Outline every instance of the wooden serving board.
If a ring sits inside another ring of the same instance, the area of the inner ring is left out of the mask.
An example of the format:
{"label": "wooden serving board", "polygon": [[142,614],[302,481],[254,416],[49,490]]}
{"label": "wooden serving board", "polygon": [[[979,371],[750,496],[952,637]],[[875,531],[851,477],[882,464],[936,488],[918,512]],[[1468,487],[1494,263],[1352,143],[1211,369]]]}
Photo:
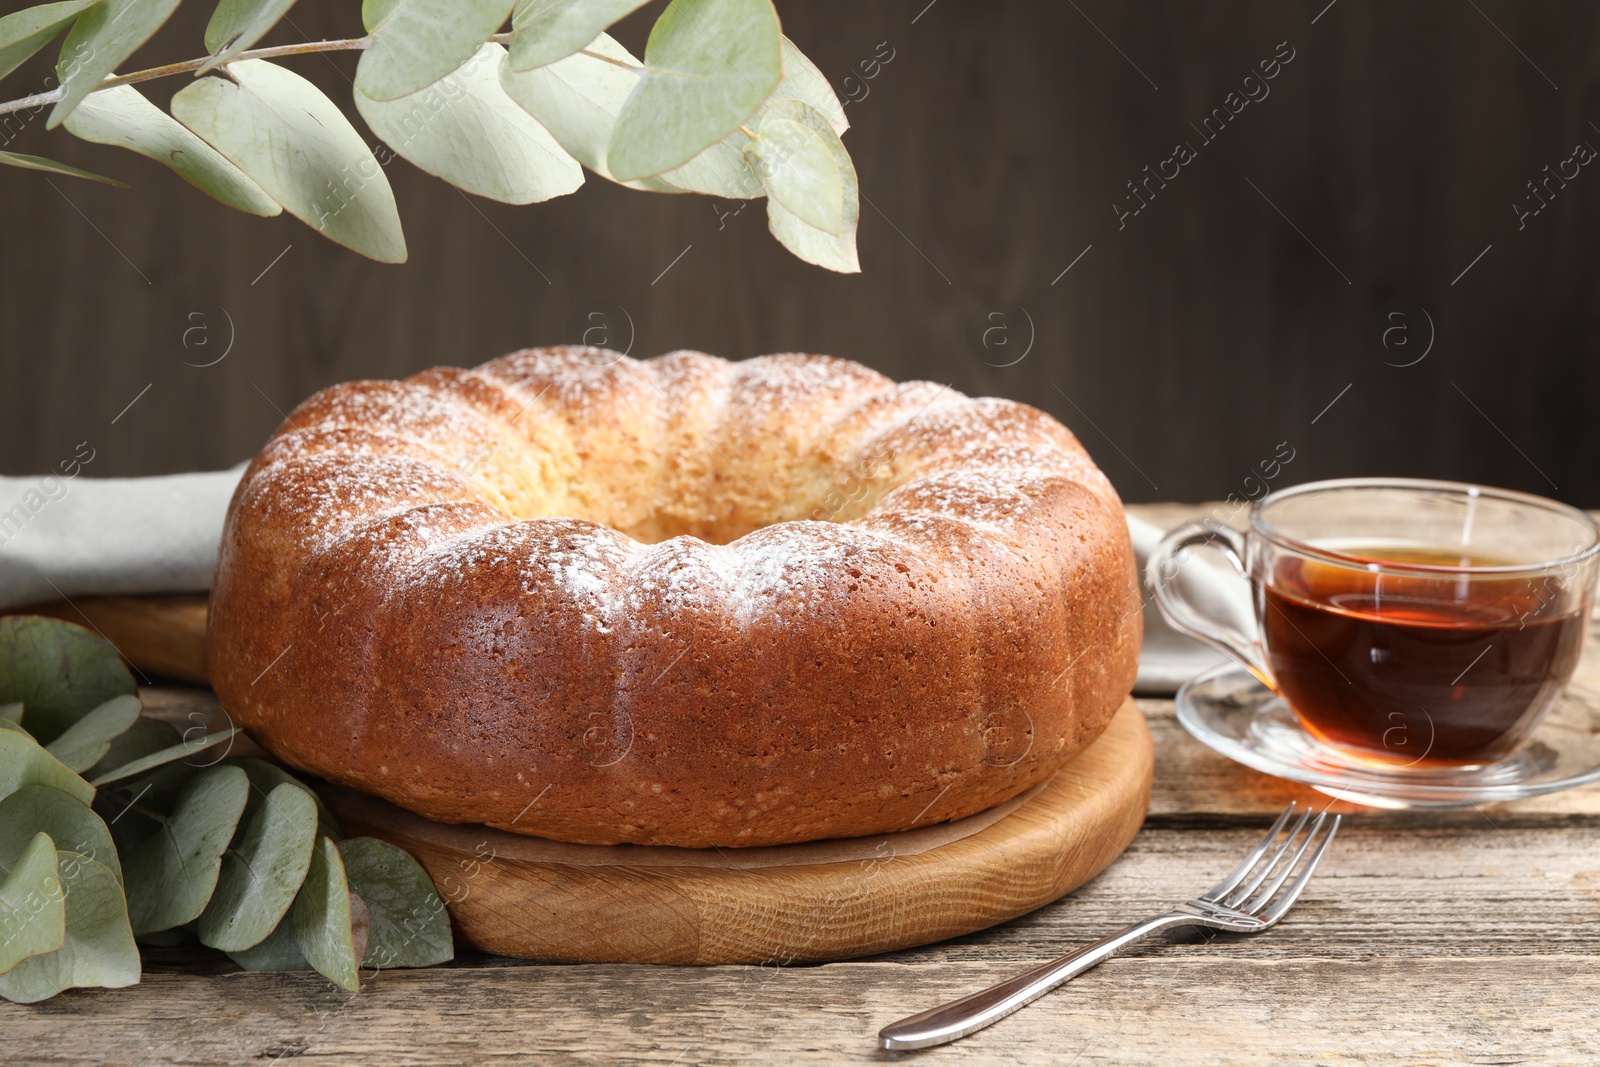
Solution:
{"label": "wooden serving board", "polygon": [[[817,844],[750,850],[645,849],[649,863],[629,862],[628,847],[562,846],[485,828],[436,824],[361,794],[333,787],[323,794],[348,833],[379,837],[403,847],[422,861],[446,900],[461,936],[473,946],[502,955],[570,962],[641,962],[671,964],[783,963],[856,957],[930,943],[1001,923],[1058,899],[1099,873],[1126,848],[1142,824],[1149,801],[1153,763],[1150,732],[1131,698],[1098,740],[1003,818],[968,836],[908,855],[900,845],[922,831],[826,845],[851,857],[819,863]],[[765,853],[746,867],[741,852]]]}
{"label": "wooden serving board", "polygon": [[[805,962],[861,956],[929,943],[992,926],[1056,900],[1096,875],[1121,853],[1141,827],[1149,803],[1153,766],[1152,739],[1142,714],[1129,698],[1103,735],[1049,781],[1013,803],[967,822],[863,839],[748,850],[715,850],[574,846],[488,829],[435,823],[355,791],[329,786],[321,791],[348,834],[377,836],[403,847],[423,863],[445,899],[462,939],[477,948],[504,955],[556,961],[685,964]],[[142,672],[206,685],[205,596],[89,597],[28,610],[69,619],[101,632]]]}

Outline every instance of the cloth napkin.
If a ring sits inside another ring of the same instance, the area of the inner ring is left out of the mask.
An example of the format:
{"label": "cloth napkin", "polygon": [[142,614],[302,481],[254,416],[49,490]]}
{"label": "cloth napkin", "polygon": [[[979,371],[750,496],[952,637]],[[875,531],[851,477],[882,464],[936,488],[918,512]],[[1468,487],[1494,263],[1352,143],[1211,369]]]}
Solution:
{"label": "cloth napkin", "polygon": [[[209,588],[226,509],[243,467],[224,471],[141,478],[0,477],[0,610],[81,595],[199,592]],[[1150,695],[1170,693],[1191,677],[1223,661],[1221,655],[1167,627],[1146,584],[1143,605],[1145,631],[1135,692]],[[1183,567],[1178,579],[1194,603],[1250,632],[1254,627],[1247,587],[1241,578],[1207,563]],[[1127,521],[1141,572],[1164,531],[1132,516]]]}

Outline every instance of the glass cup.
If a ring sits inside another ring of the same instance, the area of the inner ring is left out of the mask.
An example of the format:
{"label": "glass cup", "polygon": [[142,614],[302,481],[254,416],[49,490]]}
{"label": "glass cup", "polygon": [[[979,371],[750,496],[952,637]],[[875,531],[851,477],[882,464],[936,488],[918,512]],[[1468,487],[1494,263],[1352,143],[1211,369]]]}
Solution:
{"label": "glass cup", "polygon": [[[1506,758],[1553,707],[1579,661],[1600,565],[1600,526],[1579,509],[1533,495],[1461,483],[1404,479],[1346,479],[1305,484],[1270,494],[1253,505],[1245,534],[1211,521],[1183,526],[1165,536],[1148,563],[1148,577],[1168,624],[1232,657],[1285,700],[1304,729],[1323,746],[1356,763],[1391,768],[1479,767]],[[1250,582],[1257,633],[1251,635],[1209,614],[1189,598],[1178,574],[1201,545],[1218,549]]]}

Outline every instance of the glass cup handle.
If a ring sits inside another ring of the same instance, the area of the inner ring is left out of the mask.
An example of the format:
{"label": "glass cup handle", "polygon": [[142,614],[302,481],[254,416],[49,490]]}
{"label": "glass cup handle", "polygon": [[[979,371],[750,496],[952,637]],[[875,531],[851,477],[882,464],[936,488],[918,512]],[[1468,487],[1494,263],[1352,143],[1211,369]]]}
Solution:
{"label": "glass cup handle", "polygon": [[1210,646],[1239,662],[1269,688],[1276,690],[1261,642],[1236,628],[1210,617],[1188,599],[1178,578],[1184,563],[1182,553],[1191,548],[1212,547],[1221,552],[1241,575],[1248,579],[1245,536],[1227,526],[1210,520],[1188,523],[1169,532],[1158,545],[1147,564],[1146,577],[1153,590],[1161,614],[1173,628]]}

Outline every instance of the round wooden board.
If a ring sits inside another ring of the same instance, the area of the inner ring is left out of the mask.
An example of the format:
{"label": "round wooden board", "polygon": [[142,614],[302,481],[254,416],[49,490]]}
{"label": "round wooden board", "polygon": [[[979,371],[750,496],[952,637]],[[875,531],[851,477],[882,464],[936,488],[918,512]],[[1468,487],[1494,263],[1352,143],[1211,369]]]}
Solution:
{"label": "round wooden board", "polygon": [[[331,788],[324,795],[348,834],[380,837],[404,848],[421,860],[447,902],[459,934],[469,945],[498,954],[554,961],[684,964],[781,963],[849,958],[925,944],[995,925],[1056,900],[1103,870],[1135,837],[1148,807],[1153,766],[1151,734],[1131,698],[1099,739],[1001,819],[968,836],[911,855],[896,854],[894,834],[877,839],[866,857],[814,863],[817,845],[794,845],[797,865],[773,865],[770,854],[762,867],[729,866],[740,850],[709,851],[702,866],[632,865],[602,855],[603,862],[571,861],[571,855],[597,855],[596,847],[551,845],[552,858],[529,859],[528,839],[490,829],[440,825],[353,791]],[[672,850],[696,860],[701,850]]]}

